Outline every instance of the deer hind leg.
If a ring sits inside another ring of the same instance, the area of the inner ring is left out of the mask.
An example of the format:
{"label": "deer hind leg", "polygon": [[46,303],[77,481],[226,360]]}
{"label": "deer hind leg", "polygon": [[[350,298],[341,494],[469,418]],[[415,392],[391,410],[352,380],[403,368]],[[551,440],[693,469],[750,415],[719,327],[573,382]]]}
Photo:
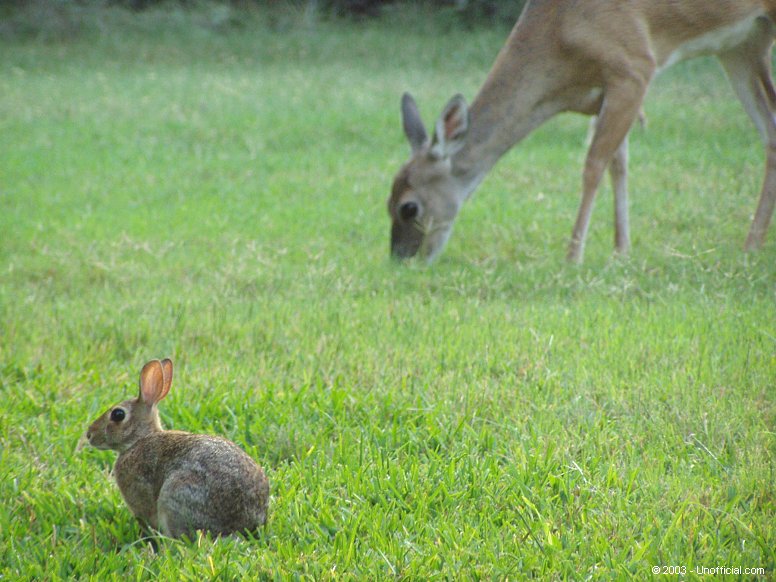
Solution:
{"label": "deer hind leg", "polygon": [[604,93],[603,104],[596,123],[593,137],[587,154],[583,176],[583,189],[582,198],[567,254],[567,260],[574,262],[581,262],[595,196],[605,169],[609,165],[615,191],[615,219],[616,245],[619,250],[627,250],[628,245],[627,206],[627,192],[625,184],[627,177],[627,133],[639,114],[641,106],[652,71],[647,74],[641,77],[631,74],[623,76],[608,85]]}
{"label": "deer hind leg", "polygon": [[776,93],[771,76],[770,55],[773,38],[773,23],[762,18],[757,24],[752,34],[746,43],[732,50],[718,56],[741,103],[757,128],[766,146],[766,161],[765,176],[758,204],[745,245],[745,250],[755,250],[762,246],[776,203]]}

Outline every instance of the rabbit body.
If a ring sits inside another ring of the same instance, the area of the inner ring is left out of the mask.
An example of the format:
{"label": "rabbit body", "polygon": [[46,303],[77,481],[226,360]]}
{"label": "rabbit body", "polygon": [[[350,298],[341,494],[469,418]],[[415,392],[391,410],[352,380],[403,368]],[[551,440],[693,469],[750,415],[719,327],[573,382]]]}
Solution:
{"label": "rabbit body", "polygon": [[198,529],[218,535],[257,530],[266,520],[269,495],[269,482],[261,467],[232,441],[219,437],[162,429],[156,405],[169,391],[172,380],[172,362],[153,360],[144,366],[140,380],[140,394],[137,399],[124,401],[114,406],[92,423],[86,434],[87,441],[96,448],[117,450],[119,454],[114,469],[114,474],[121,493],[133,514],[146,526],[153,528],[170,537],[193,536]]}
{"label": "rabbit body", "polygon": [[121,493],[133,514],[142,522],[170,537],[191,536],[197,530],[205,530],[215,535],[254,530],[265,523],[269,494],[269,483],[261,468],[235,444],[223,438],[176,431],[162,431],[150,434],[140,439],[130,448],[119,455],[114,468],[114,474]]}

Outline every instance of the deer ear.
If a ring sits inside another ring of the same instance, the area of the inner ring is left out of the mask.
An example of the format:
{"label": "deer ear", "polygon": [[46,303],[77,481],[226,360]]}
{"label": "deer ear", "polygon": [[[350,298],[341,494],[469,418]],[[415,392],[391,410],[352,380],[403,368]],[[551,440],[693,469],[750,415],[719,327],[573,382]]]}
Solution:
{"label": "deer ear", "polygon": [[161,400],[167,394],[164,390],[165,382],[164,373],[162,363],[158,360],[152,360],[145,364],[140,375],[140,400],[148,406],[152,406]]}
{"label": "deer ear", "polygon": [[431,142],[430,153],[434,158],[441,159],[454,155],[463,146],[469,125],[469,113],[467,104],[462,95],[457,94],[448,102],[436,124],[434,134]]}
{"label": "deer ear", "polygon": [[426,130],[421,119],[415,100],[409,93],[404,93],[401,102],[401,109],[403,126],[404,132],[411,146],[413,154],[424,146],[428,139]]}

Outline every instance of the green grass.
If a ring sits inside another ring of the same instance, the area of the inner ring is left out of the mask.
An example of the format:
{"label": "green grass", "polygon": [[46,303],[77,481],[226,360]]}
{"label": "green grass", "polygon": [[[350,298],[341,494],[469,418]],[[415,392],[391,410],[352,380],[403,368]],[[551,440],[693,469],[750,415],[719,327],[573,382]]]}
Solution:
{"label": "green grass", "polygon": [[[763,148],[715,63],[703,60],[674,69],[656,82],[645,105],[649,125],[631,136],[632,252],[629,258],[612,258],[611,194],[604,188],[597,202],[584,266],[568,266],[562,258],[576,211],[587,120],[570,115],[556,118],[507,155],[464,209],[446,253],[430,268],[389,262],[386,200],[392,175],[408,153],[397,114],[400,92],[412,89],[428,122],[457,90],[473,98],[507,31],[458,31],[416,23],[279,27],[254,20],[226,33],[198,25],[198,13],[154,13],[133,17],[108,10],[97,30],[64,40],[5,39],[0,50],[0,579],[289,578],[438,578],[645,579],[654,566],[684,566],[689,580],[700,567],[763,568],[770,579],[776,566],[776,232],[758,254],[741,252],[762,179]],[[110,476],[114,453],[74,449],[89,422],[111,404],[136,390],[137,374],[146,359],[173,357],[177,379],[161,411],[167,427],[226,435],[248,450],[268,470],[273,492],[268,526],[258,539],[163,543],[159,554],[150,552]]]}

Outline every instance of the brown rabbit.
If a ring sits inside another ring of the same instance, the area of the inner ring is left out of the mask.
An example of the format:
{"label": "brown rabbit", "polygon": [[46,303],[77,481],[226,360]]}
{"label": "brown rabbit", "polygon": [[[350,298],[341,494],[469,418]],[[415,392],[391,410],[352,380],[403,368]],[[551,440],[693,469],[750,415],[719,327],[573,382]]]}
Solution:
{"label": "brown rabbit", "polygon": [[149,361],[140,372],[140,397],[113,406],[91,425],[86,434],[89,444],[99,449],[111,449],[119,452],[114,471],[116,481],[128,506],[141,523],[171,537],[192,536],[196,530],[204,530],[216,535],[255,530],[266,522],[269,493],[269,483],[261,467],[234,443],[223,438],[162,429],[156,404],[168,394],[172,383],[173,367],[170,359]]}

